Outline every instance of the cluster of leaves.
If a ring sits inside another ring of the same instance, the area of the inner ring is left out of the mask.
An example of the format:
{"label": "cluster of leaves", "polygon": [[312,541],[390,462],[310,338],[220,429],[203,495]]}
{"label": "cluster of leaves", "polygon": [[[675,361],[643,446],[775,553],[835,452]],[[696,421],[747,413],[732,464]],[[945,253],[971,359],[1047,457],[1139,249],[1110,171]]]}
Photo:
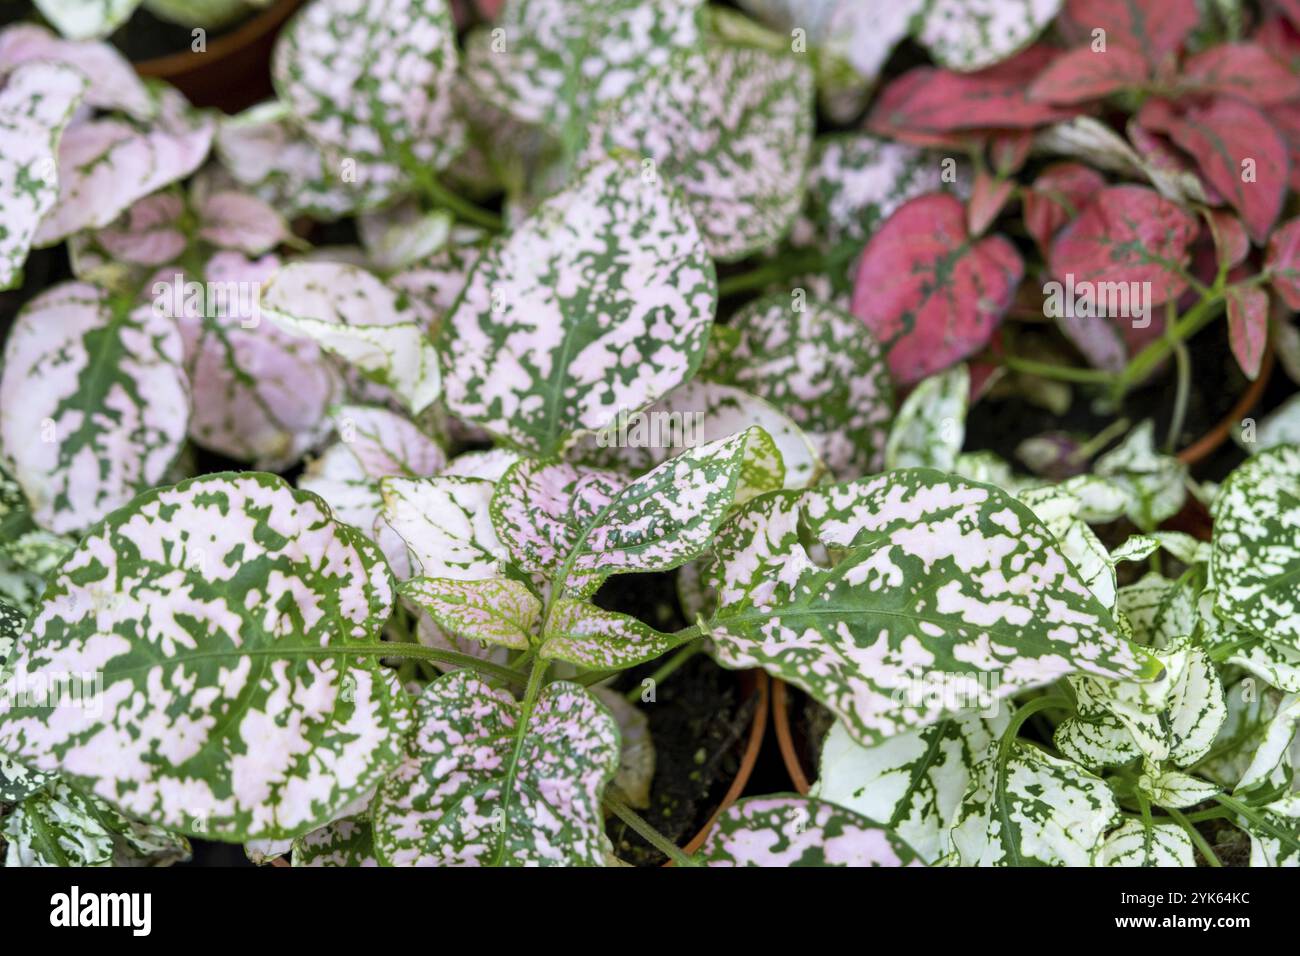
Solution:
{"label": "cluster of leaves", "polygon": [[[1300,103],[1300,84],[1281,55],[1296,34],[1274,17],[1243,42],[1240,18],[1202,20],[1190,1],[1158,16],[1146,1],[926,0],[893,4],[746,2],[766,26],[700,0],[506,0],[498,20],[459,37],[445,0],[313,0],[288,24],[273,53],[276,99],[228,119],[193,110],[173,91],[143,83],[109,46],[19,25],[0,33],[0,285],[18,285],[30,247],[65,243],[74,278],[31,295],[9,331],[0,383],[0,599],[0,797],[8,863],[165,863],[186,856],[190,836],[243,843],[259,860],[289,854],[294,865],[612,864],[605,813],[615,813],[682,865],[1192,864],[1213,826],[1248,839],[1254,864],[1300,864],[1300,818],[1291,754],[1300,707],[1300,453],[1280,418],[1221,487],[1194,483],[1143,422],[1112,448],[1041,437],[1020,449],[1031,478],[989,452],[963,451],[966,409],[999,376],[1076,384],[1114,402],[1225,308],[1234,353],[1248,377],[1260,373],[1272,299],[1298,302],[1296,220],[1279,226],[1288,193],[1287,111]],[[726,812],[693,858],[657,837],[635,814],[645,717],[603,685],[633,667],[703,649],[724,669],[760,668],[802,689],[835,716],[814,794],[748,798]],[[1165,314],[1133,317],[1071,309],[1057,324],[1091,368],[1026,354],[1005,319],[1037,272],[1087,283],[1148,283]],[[612,575],[675,573],[686,627],[666,632],[594,599]],[[1214,509],[1213,541],[1161,530],[1191,488]],[[939,63],[902,72],[869,99],[877,71],[907,36]],[[312,247],[292,220],[354,227],[355,244]],[[815,137],[817,98],[831,117],[866,110],[863,130]],[[694,441],[648,441],[638,428],[690,419]],[[253,469],[198,474],[195,448]],[[1020,183],[1034,153],[1073,156]],[[721,298],[762,292],[717,323]],[[1136,529],[1107,547],[1096,527]],[[275,475],[307,459],[295,485]]]}

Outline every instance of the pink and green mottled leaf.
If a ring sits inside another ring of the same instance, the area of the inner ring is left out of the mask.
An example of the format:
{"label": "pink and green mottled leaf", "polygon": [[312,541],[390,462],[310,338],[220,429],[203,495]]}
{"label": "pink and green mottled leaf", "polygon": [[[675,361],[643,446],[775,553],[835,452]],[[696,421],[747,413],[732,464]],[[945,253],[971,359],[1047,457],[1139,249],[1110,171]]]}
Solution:
{"label": "pink and green mottled leaf", "polygon": [[1268,242],[1264,267],[1273,288],[1291,310],[1300,310],[1300,217],[1287,221],[1274,231]]}
{"label": "pink and green mottled leaf", "polygon": [[1179,77],[1180,85],[1193,92],[1230,94],[1262,107],[1300,98],[1300,78],[1262,47],[1250,42],[1216,44],[1188,58],[1184,64]]}
{"label": "pink and green mottled leaf", "polygon": [[526,650],[533,644],[542,613],[542,604],[527,586],[517,581],[506,579],[462,580],[419,577],[406,582],[401,587],[401,594],[420,606],[438,626],[462,639],[478,641],[519,650]]}
{"label": "pink and green mottled leaf", "polygon": [[538,653],[544,659],[565,661],[590,670],[621,670],[652,660],[681,645],[685,639],[661,632],[628,615],[605,610],[587,602],[562,599],[555,602],[546,621]]}
{"label": "pink and green mottled leaf", "polygon": [[35,60],[59,63],[77,69],[92,81],[86,91],[84,103],[101,110],[121,112],[136,120],[147,121],[155,116],[158,108],[145,84],[135,72],[128,60],[109,43],[62,39],[43,27],[30,23],[16,23],[0,32],[0,74],[9,73],[22,64]]}
{"label": "pink and green mottled leaf", "polygon": [[[233,841],[299,836],[335,818],[344,805],[370,791],[401,754],[401,738],[410,725],[409,711],[393,672],[382,667],[379,633],[393,606],[392,579],[380,556],[355,530],[334,521],[321,501],[268,474],[214,474],[146,493],[95,526],[54,574],[11,667],[0,705],[0,747],[44,771],[54,771],[125,812],[186,833]],[[12,692],[43,676],[47,680],[69,672],[96,672],[104,685],[95,708],[64,698],[45,705]]]}
{"label": "pink and green mottled leaf", "polygon": [[916,36],[938,64],[954,70],[972,71],[994,66],[1026,47],[1042,33],[1061,8],[1062,0],[929,0]]}
{"label": "pink and green mottled leaf", "polygon": [[382,518],[406,543],[418,571],[425,577],[464,580],[482,580],[502,577],[510,555],[494,530],[490,510],[494,488],[493,482],[481,478],[440,476],[429,478],[387,477],[380,482],[383,501]]}
{"label": "pink and green mottled leaf", "polygon": [[1101,98],[1124,89],[1143,86],[1148,79],[1149,65],[1140,52],[1117,43],[1111,43],[1103,50],[1095,50],[1090,46],[1076,48],[1057,58],[1031,85],[1028,95],[1031,100],[1058,105],[1071,105]]}
{"label": "pink and green mottled leaf", "polygon": [[417,727],[404,759],[379,787],[372,809],[375,849],[382,864],[396,866],[602,865],[611,848],[605,835],[601,798],[605,785],[617,770],[620,748],[618,726],[606,710],[581,687],[562,681],[544,687],[531,714],[524,714],[507,692],[494,689],[464,671],[438,679],[427,687],[417,703]]}
{"label": "pink and green mottled leaf", "polygon": [[1168,65],[1171,56],[1178,51],[1201,20],[1196,0],[1066,0],[1057,27],[1070,43],[1082,43],[1093,41],[1095,30],[1103,30],[1107,44],[1118,42],[1132,46],[1141,51],[1153,69]]}
{"label": "pink and green mottled leaf", "polygon": [[1257,287],[1230,286],[1226,294],[1229,339],[1230,347],[1242,371],[1248,379],[1254,380],[1259,374],[1268,337],[1269,297],[1264,289]]}
{"label": "pink and green mottled leaf", "polygon": [[266,253],[290,237],[288,225],[277,211],[263,200],[235,190],[222,190],[202,198],[196,206],[199,220],[198,237],[218,247],[240,251],[247,255],[256,256]]}
{"label": "pink and green mottled leaf", "polygon": [[379,863],[374,851],[372,827],[364,816],[350,816],[333,821],[294,840],[292,846],[292,867],[378,867]]}

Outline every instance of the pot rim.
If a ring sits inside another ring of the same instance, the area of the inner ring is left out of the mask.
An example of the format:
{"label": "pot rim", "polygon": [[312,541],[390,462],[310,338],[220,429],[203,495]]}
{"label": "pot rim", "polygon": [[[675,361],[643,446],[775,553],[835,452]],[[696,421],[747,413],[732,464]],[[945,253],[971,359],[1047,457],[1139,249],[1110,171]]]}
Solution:
{"label": "pot rim", "polygon": [[297,10],[304,0],[276,0],[271,5],[258,12],[234,30],[215,39],[204,54],[186,50],[149,58],[132,64],[138,75],[170,80],[202,69],[206,69],[273,33]]}

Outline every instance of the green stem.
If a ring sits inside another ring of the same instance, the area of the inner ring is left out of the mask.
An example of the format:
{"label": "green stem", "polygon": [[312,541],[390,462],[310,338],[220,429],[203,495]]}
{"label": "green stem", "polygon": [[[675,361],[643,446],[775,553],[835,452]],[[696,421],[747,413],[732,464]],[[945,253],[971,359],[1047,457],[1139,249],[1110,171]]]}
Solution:
{"label": "green stem", "polygon": [[321,648],[315,653],[316,649],[305,649],[308,653],[302,656],[374,656],[393,659],[438,662],[475,671],[483,675],[506,681],[514,685],[522,683],[522,673],[503,666],[455,651],[428,647],[419,644],[387,643],[378,647],[355,647]]}
{"label": "green stem", "polygon": [[1078,447],[1069,457],[1071,463],[1078,464],[1086,462],[1118,436],[1127,431],[1131,424],[1129,418],[1121,417],[1108,425],[1089,440]]}
{"label": "green stem", "polygon": [[804,272],[819,271],[826,266],[824,256],[814,253],[791,255],[779,260],[769,261],[747,272],[722,278],[718,283],[719,299],[746,292],[758,290]]}
{"label": "green stem", "polygon": [[1165,808],[1170,817],[1176,821],[1183,828],[1207,862],[1210,867],[1219,868],[1223,865],[1205,838],[1195,827],[1181,811],[1173,808]]}
{"label": "green stem", "polygon": [[672,842],[656,830],[613,792],[607,792],[604,797],[604,803],[607,808],[651,845],[669,858],[675,865],[687,867],[697,867],[701,865],[682,851]]}
{"label": "green stem", "polygon": [[501,801],[503,828],[494,863],[497,867],[503,862],[506,849],[505,835],[509,826],[509,810],[514,791],[529,724],[541,690],[545,674],[549,666],[549,661],[538,659],[532,664],[514,735],[514,744],[506,774]]}
{"label": "green stem", "polygon": [[1171,454],[1176,452],[1180,435],[1184,425],[1190,391],[1191,368],[1188,348],[1184,342],[1179,341],[1173,346],[1177,371],[1175,401],[1165,445],[1166,453]]}
{"label": "green stem", "polygon": [[1012,714],[999,744],[998,761],[999,766],[1005,764],[1020,728],[1029,718],[1040,711],[1053,707],[1064,710],[1071,710],[1070,701],[1064,695],[1051,695],[1037,698],[1026,703]]}
{"label": "green stem", "polygon": [[1102,370],[1081,368],[1074,366],[1060,365],[1009,355],[1001,356],[1001,364],[1011,370],[1040,377],[1086,384],[1113,384],[1116,378],[1113,374]]}
{"label": "green stem", "polygon": [[1193,335],[1216,317],[1223,303],[1223,292],[1217,288],[1210,290],[1210,295],[1196,304],[1161,337],[1155,340],[1135,356],[1115,380],[1116,399],[1122,397],[1129,389],[1145,380],[1152,370],[1169,355],[1176,345]]}
{"label": "green stem", "polygon": [[1300,845],[1295,836],[1279,827],[1260,814],[1253,808],[1225,794],[1218,794],[1213,799],[1226,809],[1247,819],[1258,829],[1265,832],[1282,843],[1293,849],[1300,849]]}
{"label": "green stem", "polygon": [[[647,678],[655,686],[667,678],[689,660],[703,650],[704,642],[697,639],[692,638],[690,643],[678,650]],[[631,704],[639,701],[645,681],[626,691],[625,697]]]}

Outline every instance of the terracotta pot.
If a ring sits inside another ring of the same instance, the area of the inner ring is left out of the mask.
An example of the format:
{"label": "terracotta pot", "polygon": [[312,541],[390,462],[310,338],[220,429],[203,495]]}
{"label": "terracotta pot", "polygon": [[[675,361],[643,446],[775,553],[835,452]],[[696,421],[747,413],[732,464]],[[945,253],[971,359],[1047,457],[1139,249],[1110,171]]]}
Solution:
{"label": "terracotta pot", "polygon": [[228,113],[236,112],[272,96],[269,63],[276,36],[281,27],[304,0],[278,0],[273,5],[257,13],[232,31],[211,41],[203,53],[184,51],[134,63],[138,75],[162,79],[181,90],[195,106],[216,107]]}
{"label": "terracotta pot", "polygon": [[1271,339],[1267,342],[1259,374],[1243,393],[1230,411],[1216,426],[1190,445],[1178,452],[1179,460],[1190,466],[1200,462],[1219,448],[1228,438],[1232,430],[1258,402],[1267,386],[1274,366],[1274,353]]}
{"label": "terracotta pot", "polygon": [[772,679],[772,716],[779,748],[784,765],[795,789],[798,793],[806,795],[810,789],[809,775],[804,769],[795,740],[789,713],[790,701],[789,685],[778,679]]}
{"label": "terracotta pot", "polygon": [[[771,681],[766,673],[760,670],[740,671],[737,676],[743,698],[747,700],[756,695],[757,700],[737,774],[717,807],[702,827],[682,849],[686,854],[693,854],[701,848],[709,832],[723,812],[735,803],[743,792],[752,774],[764,737],[768,716]],[[272,861],[272,866],[289,867],[289,862],[282,857]],[[782,682],[776,681],[777,686],[783,688]],[[663,866],[673,866],[670,861]]]}

